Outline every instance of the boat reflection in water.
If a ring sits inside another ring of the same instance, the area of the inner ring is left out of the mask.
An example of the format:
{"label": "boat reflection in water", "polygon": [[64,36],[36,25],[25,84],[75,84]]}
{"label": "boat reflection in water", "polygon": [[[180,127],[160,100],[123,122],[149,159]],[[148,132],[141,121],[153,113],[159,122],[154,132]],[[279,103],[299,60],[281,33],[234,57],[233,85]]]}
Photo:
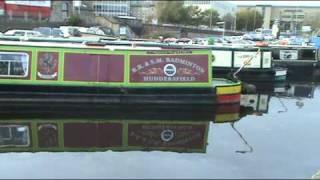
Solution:
{"label": "boat reflection in water", "polygon": [[285,99],[292,99],[297,100],[295,105],[302,109],[304,105],[303,99],[310,99],[314,98],[315,88],[316,90],[317,85],[313,83],[307,82],[303,82],[297,83],[291,82],[288,86],[284,84],[281,86],[273,86],[273,91],[265,91],[264,87],[270,86],[271,85],[265,84],[257,87],[257,89],[261,89],[255,94],[241,94],[241,106],[250,107],[252,112],[247,112],[247,113],[256,115],[260,115],[267,114],[269,109],[269,103],[271,98],[276,98],[281,105],[282,109],[277,110],[280,113],[289,111],[283,101]]}
{"label": "boat reflection in water", "polygon": [[[209,127],[211,121],[224,122],[232,122],[240,119],[240,103],[220,106],[198,106],[182,107],[160,106],[114,107],[98,106],[100,107],[76,107],[54,104],[31,105],[21,104],[11,105],[16,108],[15,113],[10,109],[3,109],[0,113],[1,117],[0,126],[0,152],[25,152],[56,151],[104,151],[108,150],[119,151],[125,151],[136,150],[147,151],[154,150],[180,152],[192,152],[205,153],[207,147]],[[12,114],[16,114],[14,118]]]}
{"label": "boat reflection in water", "polygon": [[58,151],[62,152],[69,151],[104,151],[108,150],[119,151],[147,151],[158,150],[163,151],[205,153],[208,145],[208,133],[210,129],[210,123],[222,124],[229,123],[231,127],[239,136],[247,148],[242,150],[237,150],[236,153],[244,153],[253,152],[253,148],[237,128],[236,125],[244,117],[250,115],[262,115],[268,113],[270,98],[276,98],[280,99],[287,98],[301,99],[304,98],[313,98],[315,85],[297,84],[292,84],[290,88],[273,92],[261,94],[254,94],[242,95],[241,103],[213,106],[189,105],[191,106],[157,106],[153,105],[125,106],[106,106],[102,105],[90,106],[83,106],[53,103],[31,104],[22,103],[18,104],[0,104],[0,152],[23,152]]}

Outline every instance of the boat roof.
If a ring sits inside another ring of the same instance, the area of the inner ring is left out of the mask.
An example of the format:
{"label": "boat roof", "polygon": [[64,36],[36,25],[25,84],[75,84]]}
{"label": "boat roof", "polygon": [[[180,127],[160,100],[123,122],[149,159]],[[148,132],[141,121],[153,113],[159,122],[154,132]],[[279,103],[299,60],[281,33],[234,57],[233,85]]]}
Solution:
{"label": "boat roof", "polygon": [[255,50],[260,47],[246,46],[229,46],[209,45],[187,44],[180,44],[157,42],[152,41],[130,40],[119,40],[115,39],[110,41],[110,38],[93,37],[85,38],[81,37],[59,38],[38,37],[10,36],[0,36],[0,45],[11,45],[30,46],[53,47],[81,48],[85,48],[119,50],[145,50],[178,49],[213,49],[217,50],[234,49],[251,50]]}
{"label": "boat roof", "polygon": [[308,45],[303,45],[305,46],[299,45],[269,45],[269,47],[274,48],[309,48],[316,49],[316,47]]}
{"label": "boat roof", "polygon": [[160,47],[150,47],[134,46],[130,46],[110,45],[102,45],[104,46],[98,45],[90,45],[79,43],[69,43],[49,42],[40,42],[20,41],[1,41],[0,39],[0,45],[4,45],[21,46],[28,46],[47,47],[61,47],[74,48],[99,49],[118,50],[159,50],[163,49]]}

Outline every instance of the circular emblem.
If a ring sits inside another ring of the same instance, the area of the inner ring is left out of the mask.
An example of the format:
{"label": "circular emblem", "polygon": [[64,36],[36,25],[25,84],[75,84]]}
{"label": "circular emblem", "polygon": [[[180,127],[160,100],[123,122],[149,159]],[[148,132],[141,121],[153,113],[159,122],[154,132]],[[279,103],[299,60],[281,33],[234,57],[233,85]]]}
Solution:
{"label": "circular emblem", "polygon": [[170,77],[175,75],[176,73],[176,69],[175,65],[171,64],[167,64],[165,65],[163,70],[165,75],[167,76],[171,76]]}
{"label": "circular emblem", "polygon": [[163,130],[161,133],[161,139],[166,142],[167,142],[171,141],[174,137],[174,132],[171,130]]}

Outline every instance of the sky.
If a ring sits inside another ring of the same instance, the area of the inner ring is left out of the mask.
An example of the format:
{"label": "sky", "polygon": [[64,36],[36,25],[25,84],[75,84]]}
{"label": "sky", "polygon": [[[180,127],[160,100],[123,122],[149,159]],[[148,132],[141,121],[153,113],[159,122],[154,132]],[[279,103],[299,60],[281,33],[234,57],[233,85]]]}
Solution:
{"label": "sky", "polygon": [[298,1],[293,1],[289,0],[285,1],[269,1],[266,0],[262,1],[228,1],[230,2],[237,5],[255,5],[260,4],[277,5],[282,5],[299,6],[320,6],[320,1],[302,1],[304,0]]}

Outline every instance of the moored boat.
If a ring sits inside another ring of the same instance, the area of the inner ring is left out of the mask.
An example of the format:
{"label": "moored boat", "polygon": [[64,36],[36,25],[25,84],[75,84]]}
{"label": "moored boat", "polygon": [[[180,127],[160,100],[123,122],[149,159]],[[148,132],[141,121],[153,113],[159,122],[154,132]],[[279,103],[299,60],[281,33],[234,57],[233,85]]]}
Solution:
{"label": "moored boat", "polygon": [[216,47],[212,46],[212,54],[214,55],[214,59],[212,65],[215,70],[214,75],[219,77],[234,76],[235,72],[240,68],[242,70],[236,73],[239,78],[240,79],[247,82],[273,82],[282,81],[286,80],[287,72],[286,68],[279,67],[275,68],[272,62],[272,52],[266,49],[257,47]]}
{"label": "moored boat", "polygon": [[191,103],[202,104],[234,103],[240,101],[241,83],[225,79],[212,79],[211,51],[206,49],[164,49],[160,47],[113,45],[94,43],[77,43],[53,41],[49,42],[32,42],[32,38],[24,42],[12,41],[0,41],[0,102],[16,102],[42,102],[89,103],[126,104],[147,103],[151,104],[158,103],[187,104]]}
{"label": "moored boat", "polygon": [[264,48],[272,51],[272,60],[275,67],[280,67],[289,69],[288,70],[288,75],[290,79],[294,79],[294,75],[298,73],[298,74],[302,73],[308,76],[312,76],[315,75],[319,77],[320,71],[319,60],[319,50],[316,48],[312,46],[307,46],[287,45],[270,45]]}

